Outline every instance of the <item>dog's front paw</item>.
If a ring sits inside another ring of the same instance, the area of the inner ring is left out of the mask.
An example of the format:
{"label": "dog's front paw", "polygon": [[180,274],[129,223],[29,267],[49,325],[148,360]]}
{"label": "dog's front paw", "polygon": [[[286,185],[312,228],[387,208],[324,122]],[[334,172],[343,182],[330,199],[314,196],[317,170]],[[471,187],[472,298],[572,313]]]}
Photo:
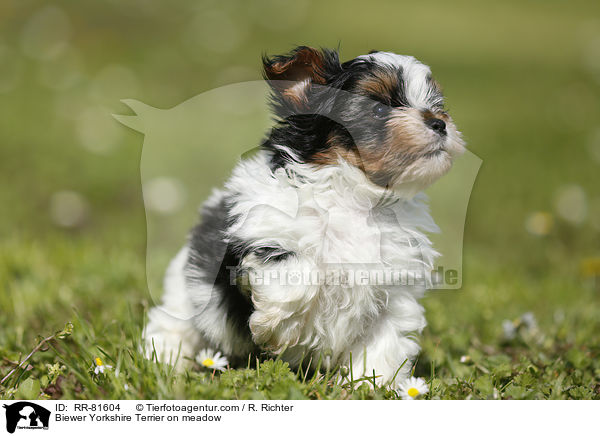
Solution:
{"label": "dog's front paw", "polygon": [[193,359],[198,349],[200,341],[200,336],[190,320],[180,320],[168,315],[168,314],[157,307],[152,309],[149,314],[149,321],[144,330],[142,338],[143,340],[142,351],[146,358],[173,365],[178,368],[184,368],[190,365],[190,359]]}

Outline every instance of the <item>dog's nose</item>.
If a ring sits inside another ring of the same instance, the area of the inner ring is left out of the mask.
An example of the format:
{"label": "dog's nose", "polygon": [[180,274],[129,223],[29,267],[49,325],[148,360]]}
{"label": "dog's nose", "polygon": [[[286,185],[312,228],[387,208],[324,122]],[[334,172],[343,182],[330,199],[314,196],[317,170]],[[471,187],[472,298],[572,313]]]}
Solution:
{"label": "dog's nose", "polygon": [[446,135],[446,124],[442,119],[436,118],[429,118],[425,120],[425,124],[431,129],[442,135]]}

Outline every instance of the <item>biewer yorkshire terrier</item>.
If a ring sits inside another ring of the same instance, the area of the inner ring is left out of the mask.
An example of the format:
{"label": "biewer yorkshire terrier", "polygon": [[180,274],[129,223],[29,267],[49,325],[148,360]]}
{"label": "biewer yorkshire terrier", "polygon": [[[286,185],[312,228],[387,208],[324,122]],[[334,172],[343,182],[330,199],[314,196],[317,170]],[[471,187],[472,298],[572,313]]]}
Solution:
{"label": "biewer yorkshire terrier", "polygon": [[[444,107],[442,92],[427,66],[412,57],[376,51],[341,64],[337,51],[300,46],[287,55],[263,58],[264,76],[271,88],[271,105],[278,120],[256,154],[239,162],[222,190],[216,190],[203,206],[201,219],[167,270],[162,304],[150,310],[144,336],[147,354],[170,363],[194,356],[202,347],[221,350],[233,362],[247,362],[250,354],[278,356],[291,364],[333,369],[351,365],[354,378],[367,377],[382,385],[397,386],[409,373],[419,350],[417,335],[426,325],[423,308],[418,302],[431,284],[429,278],[437,254],[426,234],[438,230],[429,213],[423,190],[452,167],[453,158],[465,150],[460,134]],[[390,270],[407,272],[426,279],[389,281],[373,278],[371,272]]]}

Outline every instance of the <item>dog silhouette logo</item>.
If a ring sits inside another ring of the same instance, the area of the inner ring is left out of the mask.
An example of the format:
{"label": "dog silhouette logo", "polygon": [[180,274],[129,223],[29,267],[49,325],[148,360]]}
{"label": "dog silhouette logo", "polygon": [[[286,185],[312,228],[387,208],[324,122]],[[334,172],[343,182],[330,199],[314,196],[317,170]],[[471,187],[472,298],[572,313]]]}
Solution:
{"label": "dog silhouette logo", "polygon": [[2,405],[6,410],[6,428],[9,433],[14,433],[17,428],[22,429],[48,429],[50,416],[51,412],[45,408],[30,402],[22,401],[7,405]]}

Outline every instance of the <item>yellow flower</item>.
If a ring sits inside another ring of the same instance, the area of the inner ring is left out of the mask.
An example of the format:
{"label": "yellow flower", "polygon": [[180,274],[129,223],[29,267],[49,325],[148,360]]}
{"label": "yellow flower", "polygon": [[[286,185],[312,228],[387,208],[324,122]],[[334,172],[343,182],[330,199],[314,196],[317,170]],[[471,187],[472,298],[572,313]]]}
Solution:
{"label": "yellow flower", "polygon": [[94,372],[96,375],[100,373],[104,373],[106,369],[110,369],[113,367],[110,365],[105,365],[99,356],[94,359],[95,365]]}
{"label": "yellow flower", "polygon": [[600,276],[600,258],[585,258],[581,263],[581,270],[582,274],[586,277],[596,277]]}
{"label": "yellow flower", "polygon": [[399,393],[402,398],[406,400],[413,400],[417,398],[422,395],[426,394],[429,390],[428,386],[422,378],[411,377],[400,383],[399,388]]}
{"label": "yellow flower", "polygon": [[202,367],[219,370],[224,371],[229,363],[226,357],[222,356],[220,352],[215,352],[211,349],[203,349],[197,354],[196,360]]}

